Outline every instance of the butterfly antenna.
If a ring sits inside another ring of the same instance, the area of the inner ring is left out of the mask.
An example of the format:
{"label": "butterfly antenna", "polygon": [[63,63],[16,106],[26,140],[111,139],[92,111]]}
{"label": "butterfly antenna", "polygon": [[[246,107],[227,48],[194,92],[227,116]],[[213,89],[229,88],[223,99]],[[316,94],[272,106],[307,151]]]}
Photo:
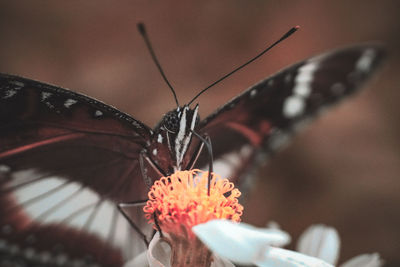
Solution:
{"label": "butterfly antenna", "polygon": [[279,43],[284,40],[290,36],[300,28],[300,26],[296,26],[292,28],[287,32],[281,38],[265,49],[260,53],[245,63],[241,65],[232,71],[222,77],[205,88],[198,93],[188,104],[189,105],[202,94],[210,88],[217,84],[231,75],[246,66],[254,61],[260,57]]}
{"label": "butterfly antenna", "polygon": [[152,58],[156,65],[164,80],[167,84],[172,92],[177,105],[179,108],[179,104],[176,93],[174,89],[171,85],[166,76],[155,54],[151,44],[147,35],[145,27],[143,23],[138,23],[137,26],[140,33],[143,38],[150,53],[152,57]]}

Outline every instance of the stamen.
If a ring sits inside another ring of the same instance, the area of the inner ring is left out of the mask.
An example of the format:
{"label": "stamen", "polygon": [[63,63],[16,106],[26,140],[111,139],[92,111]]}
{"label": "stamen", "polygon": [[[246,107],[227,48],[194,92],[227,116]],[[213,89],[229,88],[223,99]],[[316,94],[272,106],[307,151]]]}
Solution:
{"label": "stamen", "polygon": [[196,237],[191,230],[192,226],[214,219],[227,219],[238,223],[243,212],[243,206],[238,203],[238,198],[241,194],[228,179],[223,179],[219,176],[213,173],[210,185],[210,193],[208,196],[208,172],[197,170],[179,171],[168,177],[163,177],[154,183],[148,194],[149,199],[144,209],[145,215],[149,222],[154,225],[154,215],[157,216],[158,223],[162,231],[170,235],[193,241]]}

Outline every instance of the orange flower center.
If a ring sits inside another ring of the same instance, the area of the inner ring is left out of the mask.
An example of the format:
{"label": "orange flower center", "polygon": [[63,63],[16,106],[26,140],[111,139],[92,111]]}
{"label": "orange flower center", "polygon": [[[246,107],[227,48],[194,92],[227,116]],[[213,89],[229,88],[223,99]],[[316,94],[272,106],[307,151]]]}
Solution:
{"label": "orange flower center", "polygon": [[[217,174],[212,174],[211,178],[209,194],[208,193],[208,173],[200,170],[192,170],[190,171],[179,171],[168,177],[163,177],[154,183],[148,194],[149,199],[144,209],[145,215],[149,222],[153,224],[157,223],[163,232],[189,239],[196,238],[191,230],[192,226],[214,219],[226,219],[239,222],[243,211],[243,206],[238,203],[238,198],[241,194],[239,190],[234,188],[234,184],[227,179],[221,179]],[[155,216],[157,220],[154,220]]]}

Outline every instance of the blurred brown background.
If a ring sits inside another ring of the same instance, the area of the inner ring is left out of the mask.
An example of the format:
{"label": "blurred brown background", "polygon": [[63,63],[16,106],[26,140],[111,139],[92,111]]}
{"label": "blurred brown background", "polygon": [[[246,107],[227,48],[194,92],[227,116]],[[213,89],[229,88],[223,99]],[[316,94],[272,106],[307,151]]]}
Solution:
{"label": "blurred brown background", "polygon": [[211,90],[198,99],[203,117],[246,88],[283,67],[309,56],[343,45],[380,39],[388,47],[389,57],[379,76],[368,84],[368,89],[320,119],[305,132],[298,136],[291,145],[260,170],[258,185],[246,204],[245,221],[260,226],[273,219],[296,238],[311,223],[323,223],[336,226],[342,237],[342,261],[361,253],[378,251],[385,258],[388,266],[400,266],[400,137],[400,79],[398,72],[400,65],[400,1],[264,1],[232,0],[210,1],[51,1],[0,1],[0,72],[16,74],[73,89],[111,104],[152,126],[169,110],[175,107],[173,98],[156,69],[136,28],[137,21],[145,22],[157,54],[182,103],[189,101],[198,91],[256,54],[294,25],[301,25],[301,30],[270,53]]}

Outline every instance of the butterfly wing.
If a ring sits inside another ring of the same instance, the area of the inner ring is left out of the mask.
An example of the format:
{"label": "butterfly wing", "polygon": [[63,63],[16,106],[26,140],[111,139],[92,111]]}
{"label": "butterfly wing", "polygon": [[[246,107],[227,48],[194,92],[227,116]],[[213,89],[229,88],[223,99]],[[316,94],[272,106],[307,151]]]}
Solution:
{"label": "butterfly wing", "polygon": [[[52,266],[56,263],[64,264],[87,259],[99,259],[100,254],[104,266],[119,266],[123,258],[129,258],[128,254],[132,252],[132,230],[116,209],[115,203],[126,201],[133,201],[147,198],[147,188],[143,181],[138,161],[139,153],[149,141],[152,131],[142,123],[115,109],[95,100],[68,90],[15,76],[0,74],[0,251],[8,261],[24,261]],[[26,239],[35,240],[36,244],[26,243]],[[84,247],[79,245],[85,240]]]}
{"label": "butterfly wing", "polygon": [[[378,45],[371,45],[367,44],[345,48],[310,58],[285,69],[250,88],[223,106],[200,123],[198,131],[211,137],[215,159],[214,166],[216,173],[229,177],[240,185],[245,188],[250,185],[249,175],[261,162],[265,162],[266,157],[282,147],[296,131],[300,129],[322,111],[357,91],[360,87],[375,70],[384,57],[384,50]],[[199,166],[205,166],[208,158],[204,155],[199,161]]]}

